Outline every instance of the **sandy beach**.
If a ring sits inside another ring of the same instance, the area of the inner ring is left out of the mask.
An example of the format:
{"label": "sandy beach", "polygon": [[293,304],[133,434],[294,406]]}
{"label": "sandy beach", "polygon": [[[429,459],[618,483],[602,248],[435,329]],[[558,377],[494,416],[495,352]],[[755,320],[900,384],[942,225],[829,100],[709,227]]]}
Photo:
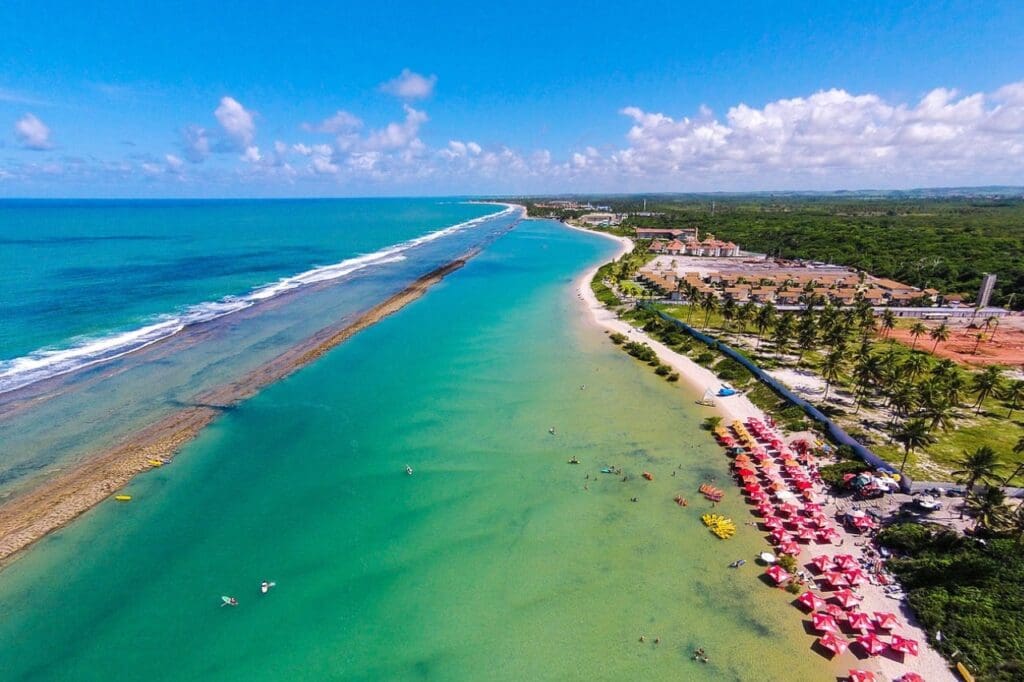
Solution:
{"label": "sandy beach", "polygon": [[[952,673],[945,659],[928,644],[925,633],[918,624],[904,602],[888,598],[880,585],[866,583],[857,590],[863,597],[860,610],[868,613],[878,611],[899,613],[902,622],[897,632],[920,642],[919,656],[900,660],[885,655],[860,660],[850,651],[838,658],[840,662],[849,661],[849,667],[876,671],[885,680],[895,680],[908,671],[917,672],[930,682],[954,681],[960,678]],[[604,330],[621,333],[650,345],[657,353],[662,362],[674,368],[688,385],[702,394],[709,389],[716,392],[722,382],[712,372],[670,349],[618,317],[598,301],[590,285],[598,268],[594,267],[583,274],[575,284],[577,297],[581,300],[590,319]],[[820,554],[844,553],[853,555],[858,561],[865,557],[868,543],[866,538],[848,533],[840,526],[841,544],[806,545],[797,562],[803,567]],[[767,415],[742,394],[715,401],[715,409],[728,424],[735,420],[743,422],[752,417],[768,422]],[[849,500],[836,500],[825,484],[817,483],[814,490],[824,502],[823,509],[830,518],[842,513],[850,506]],[[567,225],[571,229],[583,231],[616,241],[620,246],[614,257],[618,258],[633,249],[633,241],[626,238]],[[784,434],[788,443],[808,434]],[[794,608],[792,618],[807,618],[803,612]],[[765,550],[771,549],[766,539]]]}
{"label": "sandy beach", "polygon": [[6,502],[0,509],[0,566],[39,539],[65,525],[124,486],[135,476],[151,468],[151,461],[169,462],[179,450],[222,412],[272,383],[305,366],[344,341],[424,295],[430,287],[461,267],[479,251],[472,251],[421,277],[402,290],[347,323],[329,326],[240,379],[198,396],[193,404],[133,434],[115,447],[90,457],[82,464],[58,475],[39,486]]}

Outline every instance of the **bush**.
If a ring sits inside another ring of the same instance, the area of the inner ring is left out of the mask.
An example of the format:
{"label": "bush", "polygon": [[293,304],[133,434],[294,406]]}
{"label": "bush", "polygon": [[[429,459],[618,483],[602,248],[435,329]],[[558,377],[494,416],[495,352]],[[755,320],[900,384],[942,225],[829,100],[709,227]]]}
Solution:
{"label": "bush", "polygon": [[620,345],[626,342],[627,338],[625,335],[617,332],[610,334],[609,338],[614,345]]}
{"label": "bush", "polygon": [[786,554],[780,554],[777,559],[777,563],[788,572],[793,573],[799,568],[796,560],[793,556]]}
{"label": "bush", "polygon": [[742,386],[748,384],[753,377],[747,369],[731,358],[725,358],[715,365],[714,370],[717,376],[724,381],[729,382],[737,386]]}
{"label": "bush", "polygon": [[709,431],[712,431],[722,423],[723,419],[721,416],[711,416],[705,418],[702,423],[702,428]]}
{"label": "bush", "polygon": [[675,372],[673,372],[666,377],[666,380],[670,382],[678,382],[680,378],[680,377],[679,373]]}
{"label": "bush", "polygon": [[803,590],[802,585],[798,582],[792,579],[786,586],[786,591],[794,595],[799,595]]}
{"label": "bush", "polygon": [[697,356],[695,360],[699,364],[703,366],[708,367],[715,361],[716,357],[715,353],[708,351],[704,351]]}
{"label": "bush", "polygon": [[671,367],[667,365],[663,364],[658,364],[655,369],[655,373],[659,376],[666,377],[671,373]]}
{"label": "bush", "polygon": [[845,475],[850,474],[858,474],[871,469],[863,461],[857,460],[855,461],[841,461],[835,464],[825,466],[820,469],[821,478],[825,482],[837,488],[843,488],[845,485],[843,480]]}

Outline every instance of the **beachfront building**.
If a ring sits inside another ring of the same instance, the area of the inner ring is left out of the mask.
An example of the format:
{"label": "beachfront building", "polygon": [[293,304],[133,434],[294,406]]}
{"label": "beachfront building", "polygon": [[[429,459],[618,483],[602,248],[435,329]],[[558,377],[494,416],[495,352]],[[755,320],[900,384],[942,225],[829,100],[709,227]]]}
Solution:
{"label": "beachfront building", "polygon": [[653,240],[658,239],[663,240],[686,239],[692,236],[696,238],[697,232],[696,228],[679,229],[677,228],[636,228],[636,235],[637,239],[646,240]]}
{"label": "beachfront building", "polygon": [[[699,237],[695,228],[690,235],[681,230],[654,230],[642,228],[637,228],[637,238],[647,238],[643,235],[658,233],[653,239],[650,249],[653,253],[673,255],[682,255],[698,257],[740,257],[740,248],[735,243],[716,239],[713,234],[708,234],[702,241]],[[662,236],[666,234],[671,236]]]}
{"label": "beachfront building", "polygon": [[623,217],[622,215],[606,212],[594,212],[581,215],[578,220],[585,225],[593,227],[604,226],[616,226],[621,224]]}

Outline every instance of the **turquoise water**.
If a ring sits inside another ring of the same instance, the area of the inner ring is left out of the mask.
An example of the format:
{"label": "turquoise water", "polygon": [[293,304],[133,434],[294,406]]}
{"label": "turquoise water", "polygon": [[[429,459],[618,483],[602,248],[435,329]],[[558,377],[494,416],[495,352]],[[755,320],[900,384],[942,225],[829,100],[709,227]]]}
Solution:
{"label": "turquoise water", "polygon": [[[581,319],[571,280],[587,265],[610,255],[610,243],[545,222],[524,222],[421,299],[230,412],[187,447],[171,465],[139,477],[129,487],[131,504],[104,503],[71,526],[45,539],[0,575],[0,669],[5,680],[196,679],[239,680],[442,680],[683,679],[738,680],[834,679],[836,670],[815,656],[785,595],[760,583],[753,563],[733,572],[725,564],[763,549],[759,535],[745,527],[728,543],[713,538],[700,525],[696,488],[702,480],[727,477],[726,459],[698,425],[701,416],[686,389],[666,383],[616,349]],[[719,510],[744,520],[744,506],[731,493]],[[597,473],[604,464],[619,464],[631,476],[628,482]],[[704,646],[712,659],[706,666],[688,659],[693,647]],[[256,593],[263,578],[278,582],[269,596]],[[220,608],[220,595],[235,595],[239,608]],[[693,502],[683,510],[671,500],[681,491]],[[652,483],[638,477],[644,469],[656,474]]]}

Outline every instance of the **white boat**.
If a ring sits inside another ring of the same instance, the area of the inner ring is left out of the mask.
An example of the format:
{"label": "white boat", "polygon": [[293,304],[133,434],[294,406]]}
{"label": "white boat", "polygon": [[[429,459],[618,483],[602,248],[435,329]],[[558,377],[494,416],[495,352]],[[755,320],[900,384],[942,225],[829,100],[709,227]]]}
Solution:
{"label": "white boat", "polygon": [[262,581],[260,588],[260,592],[263,594],[267,594],[271,588],[276,586],[276,582]]}

